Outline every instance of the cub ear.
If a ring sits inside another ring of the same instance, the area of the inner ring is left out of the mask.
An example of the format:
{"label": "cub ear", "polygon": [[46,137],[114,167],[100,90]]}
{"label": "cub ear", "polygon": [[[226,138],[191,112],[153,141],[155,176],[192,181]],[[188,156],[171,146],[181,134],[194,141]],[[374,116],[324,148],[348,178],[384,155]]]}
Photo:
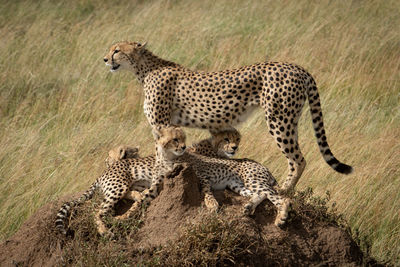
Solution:
{"label": "cub ear", "polygon": [[162,135],[162,131],[163,127],[162,125],[155,125],[157,126],[153,127],[152,131],[153,137],[157,140],[159,140],[160,139]]}
{"label": "cub ear", "polygon": [[126,157],[126,150],[125,148],[121,146],[119,149],[119,158],[121,159],[125,159]]}
{"label": "cub ear", "polygon": [[147,44],[147,42],[142,43],[144,44],[138,42],[136,46],[136,48],[140,49],[140,50],[145,48]]}
{"label": "cub ear", "polygon": [[215,129],[209,129],[209,133],[213,136],[217,135],[220,131]]}

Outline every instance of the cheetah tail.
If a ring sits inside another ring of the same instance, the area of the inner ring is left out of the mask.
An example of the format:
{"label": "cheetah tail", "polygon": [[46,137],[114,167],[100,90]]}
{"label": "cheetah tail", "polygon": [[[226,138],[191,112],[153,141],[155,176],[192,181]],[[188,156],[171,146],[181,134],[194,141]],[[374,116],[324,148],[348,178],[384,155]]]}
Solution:
{"label": "cheetah tail", "polygon": [[90,188],[84,193],[83,192],[82,196],[75,200],[70,201],[63,204],[57,214],[55,222],[57,230],[64,235],[67,235],[66,222],[71,212],[71,208],[78,206],[88,200],[92,198],[98,186],[97,180],[96,182],[92,184]]}
{"label": "cheetah tail", "polygon": [[308,98],[313,126],[317,140],[320,152],[327,164],[331,166],[337,172],[345,174],[349,174],[353,172],[353,168],[350,166],[340,162],[336,158],[331,151],[328,144],[324,127],[323,120],[322,112],[318,90],[313,79],[309,88],[308,94]]}

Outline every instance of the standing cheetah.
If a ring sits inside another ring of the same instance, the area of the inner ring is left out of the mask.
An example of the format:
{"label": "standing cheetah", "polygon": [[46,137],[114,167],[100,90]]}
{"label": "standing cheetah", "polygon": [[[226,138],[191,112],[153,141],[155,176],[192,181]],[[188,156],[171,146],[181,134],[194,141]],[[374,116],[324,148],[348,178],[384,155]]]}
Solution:
{"label": "standing cheetah", "polygon": [[[227,188],[241,195],[249,198],[249,200],[244,206],[244,214],[249,215],[253,214],[256,208],[263,200],[267,199],[273,203],[278,209],[278,213],[274,224],[281,227],[285,222],[288,215],[289,199],[281,196],[276,192],[274,188],[277,184],[276,180],[264,166],[252,160],[246,159],[229,159],[209,157],[186,151],[181,154],[176,153],[172,150],[168,151],[163,148],[167,147],[163,143],[171,143],[171,146],[181,147],[185,147],[185,136],[183,131],[179,128],[172,126],[157,126],[152,130],[155,136],[157,149],[157,164],[166,169],[165,166],[174,166],[175,164],[188,163],[193,169],[199,178],[202,192],[203,193],[206,207],[215,211],[218,207],[218,203],[212,193],[212,189],[219,190]],[[152,197],[146,194],[142,194],[143,198],[132,206],[134,210],[139,208],[142,202],[149,201]]]}
{"label": "standing cheetah", "polygon": [[105,63],[110,66],[112,72],[123,69],[132,71],[144,88],[145,97],[144,106],[144,111],[147,118],[152,127],[159,125],[176,125],[208,129],[215,131],[230,129],[236,124],[244,121],[256,108],[261,107],[265,112],[265,117],[269,127],[269,131],[288,162],[288,175],[281,188],[282,194],[294,189],[305,167],[306,163],[299,147],[297,126],[304,103],[308,99],[314,129],[320,152],[327,163],[337,172],[348,174],[352,172],[352,167],[338,161],[330,150],[325,133],[319,95],[313,77],[301,67],[295,64],[279,62],[265,62],[243,67],[238,69],[215,72],[196,72],[172,62],[159,58],[146,49],[144,44],[133,42],[120,42],[111,46],[110,50],[104,58]]}

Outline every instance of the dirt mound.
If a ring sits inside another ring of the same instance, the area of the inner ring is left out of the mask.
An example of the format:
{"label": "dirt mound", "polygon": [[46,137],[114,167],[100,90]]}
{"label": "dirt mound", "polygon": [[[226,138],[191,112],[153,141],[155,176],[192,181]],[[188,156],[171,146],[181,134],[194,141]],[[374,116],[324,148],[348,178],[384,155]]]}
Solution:
{"label": "dirt mound", "polygon": [[[54,224],[56,213],[64,199],[44,206],[22,226],[16,234],[0,245],[0,266],[26,266],[81,265],[88,266],[105,265],[110,266],[133,265],[199,265],[222,266],[234,264],[240,266],[271,266],[316,265],[331,266],[344,265],[348,266],[371,265],[377,264],[362,253],[347,231],[335,222],[336,217],[330,214],[321,202],[312,203],[310,194],[300,193],[296,195],[288,224],[282,230],[272,224],[276,214],[275,209],[270,203],[264,202],[258,207],[254,216],[248,218],[239,214],[244,198],[227,191],[214,193],[222,208],[218,214],[207,212],[204,208],[198,180],[191,168],[184,167],[176,176],[165,179],[163,189],[160,194],[151,204],[144,213],[126,221],[118,221],[108,218],[108,226],[114,234],[113,240],[98,236],[93,219],[93,214],[99,201],[89,201],[77,209],[71,220],[71,235],[62,238],[55,230]],[[119,203],[117,214],[125,212],[131,203]]]}
{"label": "dirt mound", "polygon": [[47,204],[41,208],[23,224],[17,233],[0,245],[0,266],[53,266],[57,263],[57,259],[61,254],[61,247],[54,228],[55,215],[63,202],[72,198],[70,197],[66,197],[58,201]]}

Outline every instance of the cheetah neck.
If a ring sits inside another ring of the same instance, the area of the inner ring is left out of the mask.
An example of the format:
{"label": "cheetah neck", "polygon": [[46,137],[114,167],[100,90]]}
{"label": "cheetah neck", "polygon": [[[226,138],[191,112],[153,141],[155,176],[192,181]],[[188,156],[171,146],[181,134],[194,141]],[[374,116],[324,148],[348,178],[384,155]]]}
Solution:
{"label": "cheetah neck", "polygon": [[161,146],[157,145],[156,146],[156,161],[159,166],[168,169],[173,168],[174,163],[177,157],[177,156],[172,153],[167,153]]}
{"label": "cheetah neck", "polygon": [[173,62],[165,60],[154,55],[154,54],[147,50],[145,50],[141,55],[140,59],[136,60],[132,58],[130,58],[131,64],[131,70],[136,76],[140,83],[143,84],[145,83],[145,79],[152,73],[156,71],[160,70],[166,67],[173,66],[179,66],[179,65]]}

